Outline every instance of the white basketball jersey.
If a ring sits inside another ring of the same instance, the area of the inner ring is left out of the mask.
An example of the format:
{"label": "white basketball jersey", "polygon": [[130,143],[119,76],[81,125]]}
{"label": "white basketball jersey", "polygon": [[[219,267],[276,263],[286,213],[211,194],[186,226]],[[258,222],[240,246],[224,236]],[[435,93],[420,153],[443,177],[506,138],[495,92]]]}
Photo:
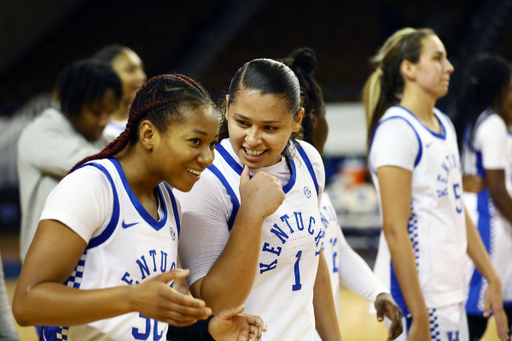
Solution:
{"label": "white basketball jersey", "polygon": [[[178,243],[180,224],[177,203],[168,185],[162,182],[158,187],[158,194],[160,205],[161,218],[158,222],[145,210],[133,193],[129,186],[119,162],[115,158],[93,161],[82,167],[95,167],[107,177],[112,187],[114,202],[112,215],[109,225],[98,235],[93,236],[73,273],[67,281],[67,286],[85,290],[106,288],[127,285],[138,284],[148,279],[176,268]],[[167,324],[147,318],[138,312],[136,312],[79,326],[63,327],[43,327],[43,340],[67,340],[71,341],[86,340],[166,340]]]}
{"label": "white basketball jersey", "polygon": [[322,197],[321,208],[320,213],[321,219],[325,233],[323,235],[323,250],[329,270],[333,295],[336,310],[337,314],[339,310],[339,301],[340,291],[339,293],[340,280],[339,267],[340,261],[339,257],[340,243],[345,242],[337,218],[337,214],[326,192]]}
{"label": "white basketball jersey", "polygon": [[[251,292],[245,303],[245,313],[261,316],[267,324],[268,330],[263,337],[266,340],[305,340],[310,341],[314,339],[315,323],[313,308],[313,288],[316,277],[321,246],[322,231],[318,200],[318,184],[310,161],[303,148],[299,145],[295,148],[291,148],[292,157],[288,160],[291,171],[291,178],[283,188],[287,198],[276,212],[264,220],[257,273]],[[239,190],[240,176],[243,169],[241,164],[233,158],[225,148],[231,148],[227,139],[216,146],[214,164],[207,169],[217,176],[231,196],[233,206],[228,226],[232,227],[240,205],[240,195]]]}
{"label": "white basketball jersey", "polygon": [[[502,283],[504,306],[512,306],[512,261],[512,231],[509,223],[501,214],[490,196],[488,188],[484,187],[480,193],[474,193],[464,192],[464,199],[468,212],[478,231],[495,269]],[[484,309],[484,295],[488,285],[487,281],[474,266],[472,262],[468,260],[469,264],[466,268],[466,280],[469,286],[468,298],[466,304],[466,310],[468,314],[482,316]],[[469,132],[464,136],[463,157],[463,163],[464,173],[478,175],[483,179],[485,178],[484,155],[481,149],[475,146],[470,146],[470,137]],[[508,146],[503,146],[507,160],[503,162],[506,177],[505,181],[507,188],[511,189],[510,168],[511,156],[509,146],[511,138],[507,137],[506,142]],[[498,115],[487,109],[477,118],[472,136],[476,136],[483,122],[490,123],[487,119],[496,119]],[[493,135],[479,140],[484,143],[497,134]],[[506,128],[502,123],[503,135]],[[499,143],[500,139],[495,141]]]}
{"label": "white basketball jersey", "polygon": [[[434,108],[434,112],[442,128],[442,134],[434,133],[421,123],[417,117],[405,108],[397,105],[387,110],[375,128],[371,137],[370,148],[375,132],[381,123],[388,120],[405,120],[415,132],[419,144],[419,148],[412,176],[411,193],[412,197],[410,219],[407,227],[415,255],[419,281],[426,304],[428,308],[436,308],[462,302],[465,298],[463,267],[466,253],[467,243],[464,207],[462,200],[462,182],[459,156],[455,131],[448,117]],[[382,232],[374,271],[383,284],[388,288],[407,317],[408,311],[391,260],[389,248]],[[379,200],[379,207],[382,213],[381,197],[377,174],[370,161],[370,169]]]}

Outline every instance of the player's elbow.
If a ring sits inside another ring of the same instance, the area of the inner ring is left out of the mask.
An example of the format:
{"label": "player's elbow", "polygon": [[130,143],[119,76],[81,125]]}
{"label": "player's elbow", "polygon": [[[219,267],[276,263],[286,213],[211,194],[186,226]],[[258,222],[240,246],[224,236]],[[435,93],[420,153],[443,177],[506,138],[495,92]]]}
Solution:
{"label": "player's elbow", "polygon": [[18,324],[19,325],[23,327],[30,326],[31,324],[29,319],[29,315],[27,307],[21,299],[15,297],[13,300],[12,310],[14,318]]}

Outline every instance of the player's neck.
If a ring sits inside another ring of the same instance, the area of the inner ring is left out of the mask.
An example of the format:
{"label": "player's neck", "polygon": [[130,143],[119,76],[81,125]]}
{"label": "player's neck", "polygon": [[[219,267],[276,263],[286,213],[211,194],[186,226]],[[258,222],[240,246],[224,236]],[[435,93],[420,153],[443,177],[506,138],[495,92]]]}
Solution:
{"label": "player's neck", "polygon": [[137,150],[141,146],[138,145],[130,147],[117,157],[120,163],[128,183],[135,196],[140,200],[147,197],[153,197],[153,190],[162,180],[153,174],[150,167],[152,163],[146,158],[143,151]]}
{"label": "player's neck", "polygon": [[421,122],[431,130],[435,132],[441,132],[441,127],[438,120],[434,114],[434,110],[435,104],[437,99],[431,96],[424,93],[419,93],[413,89],[414,90],[404,91],[404,95],[401,101],[400,100],[400,105],[406,108],[412,112]]}

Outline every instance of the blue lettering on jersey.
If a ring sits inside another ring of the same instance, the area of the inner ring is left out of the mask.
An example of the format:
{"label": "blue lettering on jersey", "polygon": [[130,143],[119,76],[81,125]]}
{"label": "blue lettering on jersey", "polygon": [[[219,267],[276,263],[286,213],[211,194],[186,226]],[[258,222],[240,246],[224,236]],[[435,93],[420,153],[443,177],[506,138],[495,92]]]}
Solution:
{"label": "blue lettering on jersey", "polygon": [[287,225],[290,230],[290,233],[294,233],[295,232],[292,228],[288,220],[289,218],[290,217],[286,214],[280,217],[281,221],[286,222]]}
{"label": "blue lettering on jersey", "polygon": [[[301,231],[305,230],[304,229],[304,224],[302,218],[302,212],[294,212],[294,213],[296,220],[297,224],[297,228]],[[299,219],[300,216],[300,221]]]}
{"label": "blue lettering on jersey", "polygon": [[[334,251],[333,254],[333,273],[336,273],[340,271],[336,265],[336,259],[338,255],[337,256],[337,251]],[[335,247],[337,242],[337,238],[332,239],[331,237],[330,242],[332,246],[332,249],[335,250]]]}
{"label": "blue lettering on jersey", "polygon": [[451,332],[447,332],[448,337],[448,341],[459,341],[459,331],[449,331]]}
{"label": "blue lettering on jersey", "polygon": [[266,242],[265,241],[262,251],[266,252],[270,252],[276,254],[278,257],[281,253],[282,249],[283,248],[278,246],[275,248],[273,247],[269,248],[270,244]]}
{"label": "blue lettering on jersey", "polygon": [[[293,220],[290,219],[291,215],[285,214],[280,217],[281,222],[285,223],[286,227],[281,228],[277,223],[274,224],[270,231],[274,235],[279,239],[280,243],[284,245],[289,238],[289,235],[283,230],[289,230],[290,235],[298,231],[304,231],[304,222],[302,212],[292,212],[295,217],[296,227],[293,226]],[[265,242],[261,250],[263,252],[267,252],[275,255],[280,256],[283,250],[283,247]],[[261,263],[259,265],[261,274],[265,272],[273,270],[277,267],[278,260],[277,258],[269,264]],[[316,222],[314,217],[312,215],[309,219],[309,225],[307,230],[310,235],[314,235],[315,231],[314,227]],[[317,248],[325,234],[320,228],[315,238]],[[321,246],[320,249],[315,255],[320,254]]]}
{"label": "blue lettering on jersey", "polygon": [[[308,228],[308,232],[312,235],[313,235],[315,231],[314,232],[314,228],[313,230],[312,227],[315,223],[315,221],[314,217],[310,217],[310,220]],[[318,241],[317,244],[318,246]]]}
{"label": "blue lettering on jersey", "polygon": [[150,256],[152,256],[153,260],[153,267],[154,265],[153,271],[156,272],[156,259],[155,261],[156,251],[154,250],[150,250]]}
{"label": "blue lettering on jersey", "polygon": [[[174,261],[168,268],[168,253],[162,250],[161,249],[159,253],[157,250],[149,250],[149,257],[153,260],[148,265],[145,255],[141,255],[135,262],[138,266],[140,273],[133,275],[126,271],[121,278],[121,280],[129,285],[134,284],[138,284],[143,281],[147,277],[154,273],[163,273],[172,270],[176,268],[176,264]],[[139,278],[138,280],[132,277]],[[171,286],[172,288],[173,284],[172,282]],[[160,267],[157,265],[160,264]]]}
{"label": "blue lettering on jersey", "polygon": [[[452,170],[456,169],[460,170],[459,159],[454,153],[450,155],[446,155],[444,159],[441,164],[441,171],[437,178],[437,183],[441,184],[441,188],[436,190],[437,195],[438,199],[445,197],[448,197],[452,189],[447,187],[449,177]],[[455,183],[453,186],[453,192],[455,199],[457,202],[455,208],[456,212],[460,214],[463,210],[462,205],[461,192],[461,188],[460,183]]]}
{"label": "blue lettering on jersey", "polygon": [[322,230],[321,229],[315,238],[316,245],[318,248],[318,245],[321,239],[324,238],[325,234],[325,231]]}
{"label": "blue lettering on jersey", "polygon": [[264,273],[264,272],[272,270],[276,268],[278,260],[277,259],[272,262],[273,263],[267,264],[261,263],[259,264],[260,268],[260,274]]}
{"label": "blue lettering on jersey", "polygon": [[139,266],[141,273],[143,281],[146,277],[146,272],[148,276],[150,273],[149,269],[148,267],[144,256],[141,256],[141,258],[144,263],[143,265],[140,260],[136,260],[136,262]]}
{"label": "blue lettering on jersey", "polygon": [[270,232],[274,233],[281,241],[284,245],[286,243],[286,239],[288,239],[289,238],[287,234],[283,231],[281,229],[277,224],[274,224],[274,227]]}
{"label": "blue lettering on jersey", "polygon": [[[324,228],[328,228],[329,222],[325,216],[322,211],[320,213],[321,221],[324,227]],[[325,205],[324,208],[325,210]]]}

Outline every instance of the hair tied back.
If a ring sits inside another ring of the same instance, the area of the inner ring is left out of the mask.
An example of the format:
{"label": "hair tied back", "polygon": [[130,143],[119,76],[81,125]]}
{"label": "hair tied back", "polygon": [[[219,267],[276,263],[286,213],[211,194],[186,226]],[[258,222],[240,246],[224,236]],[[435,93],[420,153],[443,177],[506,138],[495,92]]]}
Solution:
{"label": "hair tied back", "polygon": [[292,53],[293,61],[292,69],[299,70],[304,73],[309,75],[315,70],[317,63],[315,52],[309,47],[298,49]]}

